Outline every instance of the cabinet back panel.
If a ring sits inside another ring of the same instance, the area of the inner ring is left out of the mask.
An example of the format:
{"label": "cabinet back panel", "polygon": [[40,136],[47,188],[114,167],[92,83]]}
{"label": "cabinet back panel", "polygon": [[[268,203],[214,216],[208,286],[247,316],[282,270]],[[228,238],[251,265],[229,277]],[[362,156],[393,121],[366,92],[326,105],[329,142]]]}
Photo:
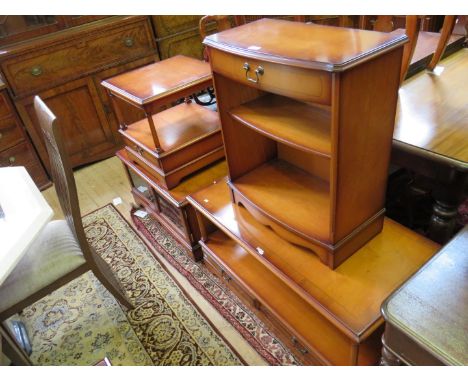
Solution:
{"label": "cabinet back panel", "polygon": [[309,173],[310,174],[316,176],[329,183],[330,175],[330,158],[314,155],[291,147],[281,143],[277,143],[278,158],[282,159]]}

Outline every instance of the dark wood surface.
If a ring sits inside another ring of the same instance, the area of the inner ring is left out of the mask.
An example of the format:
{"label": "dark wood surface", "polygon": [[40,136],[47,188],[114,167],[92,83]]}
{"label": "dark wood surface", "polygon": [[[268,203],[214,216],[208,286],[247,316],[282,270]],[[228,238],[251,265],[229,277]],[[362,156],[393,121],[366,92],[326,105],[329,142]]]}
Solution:
{"label": "dark wood surface", "polygon": [[346,69],[364,60],[369,59],[387,50],[393,49],[404,44],[407,40],[406,36],[394,36],[384,33],[344,28],[337,28],[320,25],[269,19],[262,19],[239,27],[208,36],[203,42],[208,46],[247,57],[261,59],[266,61],[284,63],[289,65],[331,71],[338,71]]}
{"label": "dark wood surface", "polygon": [[[21,119],[44,165],[49,170],[49,161],[36,115],[33,109],[33,96],[37,94],[47,102],[53,112],[60,118],[66,139],[67,151],[74,167],[112,156],[121,143],[115,118],[112,113],[108,97],[98,87],[104,77],[118,74],[158,60],[150,19],[144,16],[113,16],[94,21],[88,18],[80,21],[93,21],[35,38],[17,42],[1,49],[0,66]],[[131,122],[136,121],[131,113],[126,113]]]}
{"label": "dark wood surface", "polygon": [[[380,353],[380,345],[373,341],[373,335],[382,327],[383,321],[379,310],[382,302],[392,291],[428,260],[437,249],[437,245],[390,220],[385,220],[383,231],[370,241],[336,269],[331,270],[306,250],[288,242],[260,223],[242,207],[232,204],[227,185],[223,182],[218,182],[188,197],[189,202],[193,204],[203,217],[216,225],[219,231],[205,230],[204,241],[217,259],[227,267],[230,276],[238,279],[250,293],[270,310],[323,363],[340,364],[375,363]],[[362,345],[360,362],[351,349],[354,345],[359,348],[358,341]]]}
{"label": "dark wood surface", "polygon": [[412,365],[468,365],[468,359],[468,225],[460,233],[438,252],[435,257],[406,282],[386,300],[382,306],[382,310],[386,323],[386,330],[384,336],[384,343],[388,352],[404,363]]}

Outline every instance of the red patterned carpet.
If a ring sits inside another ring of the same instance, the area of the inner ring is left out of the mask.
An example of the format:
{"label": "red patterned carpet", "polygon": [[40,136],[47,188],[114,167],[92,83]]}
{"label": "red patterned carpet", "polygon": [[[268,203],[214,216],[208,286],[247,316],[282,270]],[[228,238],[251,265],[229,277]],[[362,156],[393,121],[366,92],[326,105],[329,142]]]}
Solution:
{"label": "red patterned carpet", "polygon": [[301,364],[294,356],[238,298],[224,286],[222,282],[189,257],[184,249],[164,228],[157,220],[148,215],[144,218],[137,217],[132,213],[133,220],[138,229],[152,244],[158,253],[162,254],[222,315],[231,325],[237,329],[240,333],[261,356],[271,365],[296,365]]}

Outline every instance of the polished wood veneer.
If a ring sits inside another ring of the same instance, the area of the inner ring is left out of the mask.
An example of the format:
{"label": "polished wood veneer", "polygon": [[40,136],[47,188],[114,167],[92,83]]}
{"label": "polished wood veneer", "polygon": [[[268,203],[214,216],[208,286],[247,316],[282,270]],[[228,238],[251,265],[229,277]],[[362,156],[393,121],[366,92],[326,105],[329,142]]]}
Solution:
{"label": "polished wood veneer", "polygon": [[419,149],[455,160],[462,166],[468,169],[468,131],[466,121],[468,121],[468,109],[466,105],[468,98],[468,88],[459,84],[466,75],[466,70],[468,63],[468,49],[464,48],[446,59],[439,64],[443,69],[440,75],[424,73],[420,73],[404,82],[400,90],[395,125],[394,139],[404,144],[414,146]]}
{"label": "polished wood veneer", "polygon": [[[25,39],[0,48],[0,67],[4,75],[22,123],[26,128],[44,166],[49,170],[49,159],[33,104],[34,95],[39,95],[60,120],[67,153],[70,157],[71,165],[75,167],[112,156],[122,143],[117,132],[117,124],[110,105],[110,100],[106,93],[100,89],[99,83],[105,78],[154,62],[158,57],[149,18],[144,16],[114,16],[99,19],[93,18],[80,19],[84,24],[33,38]],[[139,118],[136,113],[126,108],[123,112],[132,122]]]}
{"label": "polished wood veneer", "polygon": [[[208,63],[188,57],[176,56],[111,78],[102,82],[113,100],[114,110],[119,120],[120,126],[119,131],[123,136],[130,159],[145,169],[159,182],[169,189],[177,186],[183,178],[224,156],[219,118],[216,112],[192,102],[189,97],[213,85]],[[133,123],[127,123],[121,112],[118,100],[126,102],[144,112],[145,118]],[[184,102],[173,106],[183,98]]]}
{"label": "polished wood veneer", "polygon": [[175,187],[170,190],[166,188],[164,183],[155,178],[148,170],[131,160],[127,150],[120,150],[116,154],[123,164],[126,170],[132,188],[132,192],[135,202],[155,217],[192,255],[195,260],[201,260],[202,255],[199,243],[200,237],[200,229],[195,214],[194,208],[187,202],[186,197],[225,177],[227,170],[225,161],[218,161],[190,175]]}
{"label": "polished wood veneer", "polygon": [[[380,349],[379,338],[382,331],[383,320],[379,312],[381,302],[399,285],[429,259],[437,249],[438,245],[386,218],[382,232],[356,252],[353,256],[334,270],[329,269],[316,257],[310,255],[307,250],[286,241],[259,222],[244,208],[231,203],[228,186],[223,182],[219,182],[189,196],[188,200],[197,209],[202,228],[202,244],[206,255],[218,262],[225,273],[225,279],[233,278],[255,302],[253,309],[274,316],[280,331],[288,333],[287,338],[301,358],[301,350],[310,355],[306,362],[339,365],[362,364],[375,364],[379,357]],[[217,230],[209,226],[207,222],[215,223]]]}
{"label": "polished wood veneer", "polygon": [[[319,178],[315,177],[285,161],[279,160],[272,160],[232,182],[231,186],[235,192],[240,193],[243,198],[247,199],[246,208],[248,203],[252,203],[265,214],[273,219],[276,223],[289,229],[314,241],[327,241],[330,235],[330,203],[329,184]],[[278,205],[284,205],[288,207],[278,211]]]}
{"label": "polished wood veneer", "polygon": [[296,101],[289,98],[269,94],[239,106],[230,111],[231,116],[245,125],[275,140],[307,152],[310,152],[329,157],[331,156],[331,115],[330,110],[325,109],[312,105]]}
{"label": "polished wood veneer", "polygon": [[[331,268],[337,267],[357,249],[382,229],[384,210],[384,198],[391,144],[403,47],[406,37],[367,31],[319,26],[281,20],[264,19],[206,37],[205,42],[212,69],[227,158],[233,201],[243,205],[264,224],[289,241],[307,247]],[[284,170],[280,171],[271,163],[284,163]]]}
{"label": "polished wood veneer", "polygon": [[148,65],[140,68],[103,81],[102,85],[106,88],[112,91],[113,94],[135,105],[141,106],[155,103],[162,100],[163,104],[167,104],[167,97],[176,94],[176,99],[181,97],[178,93],[182,90],[200,85],[202,90],[210,85],[212,80],[210,68],[208,63],[192,58],[178,55],[153,64]]}
{"label": "polished wood veneer", "polygon": [[160,145],[163,150],[159,153],[155,152],[155,145],[150,130],[148,121],[144,119],[128,125],[127,129],[119,131],[123,136],[137,141],[149,151],[153,151],[155,156],[159,158],[165,157],[174,151],[190,144],[220,130],[220,126],[219,119],[216,112],[209,109],[193,103],[182,103],[174,107],[169,108],[159,113],[152,115],[152,119],[157,128]]}
{"label": "polished wood veneer", "polygon": [[334,72],[348,69],[358,63],[372,58],[386,50],[390,50],[407,41],[406,36],[344,28],[338,28],[321,25],[270,19],[266,18],[218,33],[205,38],[204,44],[216,49],[249,58],[254,58],[288,65]]}

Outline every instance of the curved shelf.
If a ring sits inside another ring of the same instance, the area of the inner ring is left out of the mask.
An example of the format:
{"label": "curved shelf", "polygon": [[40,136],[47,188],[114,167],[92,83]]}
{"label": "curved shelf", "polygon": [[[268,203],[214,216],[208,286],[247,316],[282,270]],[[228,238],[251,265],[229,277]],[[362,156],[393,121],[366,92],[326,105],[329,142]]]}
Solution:
{"label": "curved shelf", "polygon": [[301,102],[285,97],[272,94],[268,94],[254,100],[241,105],[230,110],[230,115],[236,120],[246,126],[270,138],[298,149],[315,154],[327,157],[331,157],[331,115],[329,110]]}

